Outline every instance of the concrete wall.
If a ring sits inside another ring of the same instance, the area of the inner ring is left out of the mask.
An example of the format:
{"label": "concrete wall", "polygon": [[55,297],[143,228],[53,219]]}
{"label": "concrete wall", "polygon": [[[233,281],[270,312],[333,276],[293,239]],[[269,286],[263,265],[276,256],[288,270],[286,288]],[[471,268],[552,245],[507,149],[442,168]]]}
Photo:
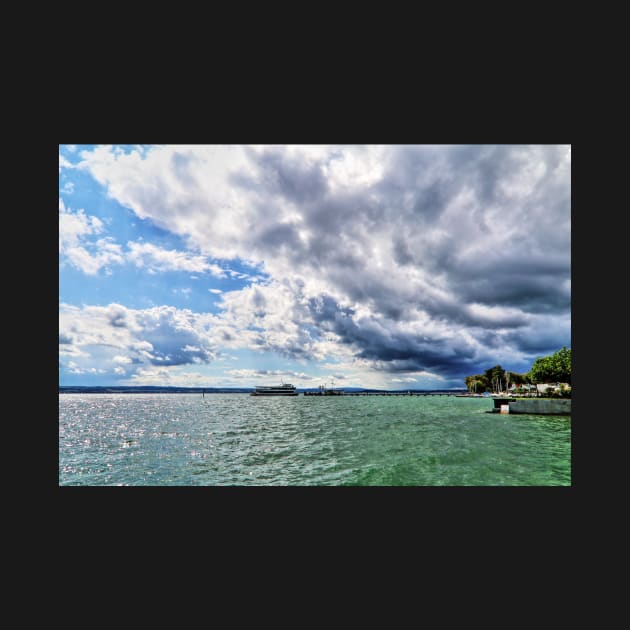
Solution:
{"label": "concrete wall", "polygon": [[532,399],[513,400],[509,402],[509,413],[524,414],[533,414],[560,415],[571,414],[571,399]]}

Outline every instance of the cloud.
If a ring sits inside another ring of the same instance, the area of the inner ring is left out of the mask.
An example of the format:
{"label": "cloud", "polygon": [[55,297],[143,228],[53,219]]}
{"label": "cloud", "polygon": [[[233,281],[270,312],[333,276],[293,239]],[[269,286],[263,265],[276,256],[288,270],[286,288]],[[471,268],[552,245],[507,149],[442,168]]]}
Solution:
{"label": "cloud", "polygon": [[220,385],[214,379],[206,374],[185,369],[181,366],[169,366],[171,367],[157,368],[150,367],[139,369],[123,382],[129,385],[135,386],[150,385],[172,386],[189,387],[207,387],[212,386],[209,384]]}
{"label": "cloud", "polygon": [[80,209],[75,212],[65,206],[63,199],[59,198],[59,248],[60,252],[65,248],[77,246],[81,238],[87,235],[97,234],[103,231],[103,224],[96,216],[87,216],[84,210]]}
{"label": "cloud", "polygon": [[172,271],[182,271],[202,273],[206,272],[218,278],[226,278],[225,271],[216,264],[208,262],[206,257],[176,250],[167,250],[149,243],[131,241],[127,243],[128,250],[126,254],[127,260],[139,267],[144,267],[151,271],[157,272]]}
{"label": "cloud", "polygon": [[264,284],[253,284],[240,290],[224,292],[219,303],[222,311],[217,319],[221,324],[228,337],[223,341],[233,347],[251,348],[262,352],[273,352],[292,360],[322,360],[325,356],[325,345],[313,336],[309,328],[310,319],[305,302],[296,293],[296,288],[287,283],[268,282]]}
{"label": "cloud", "polygon": [[67,364],[66,368],[69,373],[78,375],[91,374],[95,375],[98,374],[105,374],[106,370],[99,368],[91,367],[87,367],[83,368],[73,361],[71,361]]}
{"label": "cloud", "polygon": [[219,265],[212,263],[204,256],[182,251],[164,249],[149,243],[128,241],[126,251],[110,236],[94,238],[104,232],[104,224],[98,217],[86,214],[84,208],[74,211],[65,205],[63,199],[59,198],[59,252],[68,262],[88,275],[95,275],[102,269],[114,265],[130,263],[140,268],[146,268],[149,273],[176,271],[208,273],[217,278],[227,278],[226,272]]}
{"label": "cloud", "polygon": [[256,224],[258,217],[256,211],[229,181],[230,172],[248,169],[248,159],[242,147],[198,146],[182,146],[154,147],[144,152],[137,149],[125,153],[110,146],[102,146],[90,151],[82,151],[78,167],[91,173],[97,181],[106,186],[110,196],[126,207],[131,209],[141,218],[151,219],[157,226],[177,234],[187,235],[191,242],[195,241],[194,231],[201,230],[212,240],[213,257],[232,259],[239,255],[242,234]]}
{"label": "cloud", "polygon": [[75,212],[70,208],[65,206],[64,202],[60,197],[59,202],[59,252],[68,262],[88,275],[95,275],[102,269],[114,264],[121,264],[124,260],[121,248],[111,237],[93,238],[102,233],[104,229],[103,223],[98,217],[87,215],[82,208]]}
{"label": "cloud", "polygon": [[75,168],[76,165],[75,165],[69,161],[61,154],[59,154],[59,173],[61,173],[62,169],[67,168],[72,169],[70,168]]}
{"label": "cloud", "polygon": [[215,358],[216,346],[211,336],[212,317],[193,313],[189,310],[165,306],[142,310],[129,309],[119,304],[112,304],[106,307],[96,306],[79,307],[62,304],[60,310],[59,333],[64,353],[83,357],[80,362],[75,358],[77,368],[97,364],[107,370],[123,366],[134,372],[149,366],[170,366],[209,363]]}
{"label": "cloud", "polygon": [[67,344],[72,344],[73,340],[72,336],[67,334],[59,334],[59,343],[60,345]]}
{"label": "cloud", "polygon": [[242,259],[258,265],[267,280],[239,290],[221,294],[222,318],[217,324],[225,343],[242,343],[299,360],[353,359],[379,371],[399,374],[421,372],[457,379],[499,359],[524,370],[534,352],[570,344],[571,159],[569,146],[295,146],[283,147],[160,147],[124,154],[106,146],[82,153],[80,166],[106,187],[109,195],[138,215],[183,238],[198,255],[155,255],[149,247],[135,250],[141,264],[180,264],[190,271],[208,259]]}
{"label": "cloud", "polygon": [[112,361],[115,363],[126,364],[130,364],[132,363],[132,359],[130,357],[118,355],[113,357]]}
{"label": "cloud", "polygon": [[250,381],[257,379],[263,379],[267,382],[273,381],[276,382],[284,377],[300,380],[305,380],[309,381],[318,378],[307,374],[303,372],[299,372],[287,370],[275,370],[253,369],[235,369],[231,370],[227,370],[226,374],[235,379],[244,379]]}

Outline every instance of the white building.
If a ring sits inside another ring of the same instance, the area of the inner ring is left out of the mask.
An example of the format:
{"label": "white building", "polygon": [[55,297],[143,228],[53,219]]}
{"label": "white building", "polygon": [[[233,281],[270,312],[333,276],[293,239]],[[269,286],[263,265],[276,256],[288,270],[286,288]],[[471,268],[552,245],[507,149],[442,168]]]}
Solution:
{"label": "white building", "polygon": [[536,386],[538,393],[546,393],[547,388],[551,388],[555,391],[561,391],[562,388],[570,388],[571,386],[567,383],[543,383],[541,384],[537,384]]}

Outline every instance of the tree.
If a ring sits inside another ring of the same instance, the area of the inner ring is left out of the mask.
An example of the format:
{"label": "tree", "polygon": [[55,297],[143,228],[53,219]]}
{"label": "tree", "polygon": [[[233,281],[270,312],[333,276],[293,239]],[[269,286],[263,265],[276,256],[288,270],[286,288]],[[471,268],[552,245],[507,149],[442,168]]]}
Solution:
{"label": "tree", "polygon": [[[550,382],[571,384],[571,348],[563,347],[552,355],[537,358],[529,372],[519,373],[503,370],[500,364],[486,370],[480,374],[469,376],[464,379],[468,390],[480,393],[490,390],[497,392],[503,391],[503,384],[508,388],[510,383],[517,384],[532,384]],[[571,392],[569,387],[567,391]]]}
{"label": "tree", "polygon": [[540,383],[549,382],[565,382],[571,384],[571,348],[564,347],[552,355],[537,358],[532,366],[528,374],[532,381]]}
{"label": "tree", "polygon": [[490,385],[485,375],[486,374],[479,374],[465,377],[465,383],[469,391],[477,393],[482,393],[486,391],[490,388]]}
{"label": "tree", "polygon": [[508,377],[510,382],[516,385],[521,385],[529,382],[529,379],[527,373],[519,373],[510,371],[505,373],[509,376]]}
{"label": "tree", "polygon": [[502,384],[502,380],[504,377],[504,371],[500,364],[490,368],[484,372],[487,379],[492,385],[493,391],[497,392],[501,390]]}

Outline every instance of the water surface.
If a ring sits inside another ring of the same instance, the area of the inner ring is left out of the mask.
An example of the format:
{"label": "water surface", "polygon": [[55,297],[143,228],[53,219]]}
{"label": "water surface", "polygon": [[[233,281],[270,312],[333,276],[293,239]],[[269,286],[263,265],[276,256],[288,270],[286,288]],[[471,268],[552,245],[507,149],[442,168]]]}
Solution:
{"label": "water surface", "polygon": [[491,414],[492,400],[435,396],[367,397],[311,397],[267,398],[236,394],[213,394],[202,397],[196,394],[60,394],[59,399],[59,484],[64,485],[441,485],[571,485],[571,417]]}

